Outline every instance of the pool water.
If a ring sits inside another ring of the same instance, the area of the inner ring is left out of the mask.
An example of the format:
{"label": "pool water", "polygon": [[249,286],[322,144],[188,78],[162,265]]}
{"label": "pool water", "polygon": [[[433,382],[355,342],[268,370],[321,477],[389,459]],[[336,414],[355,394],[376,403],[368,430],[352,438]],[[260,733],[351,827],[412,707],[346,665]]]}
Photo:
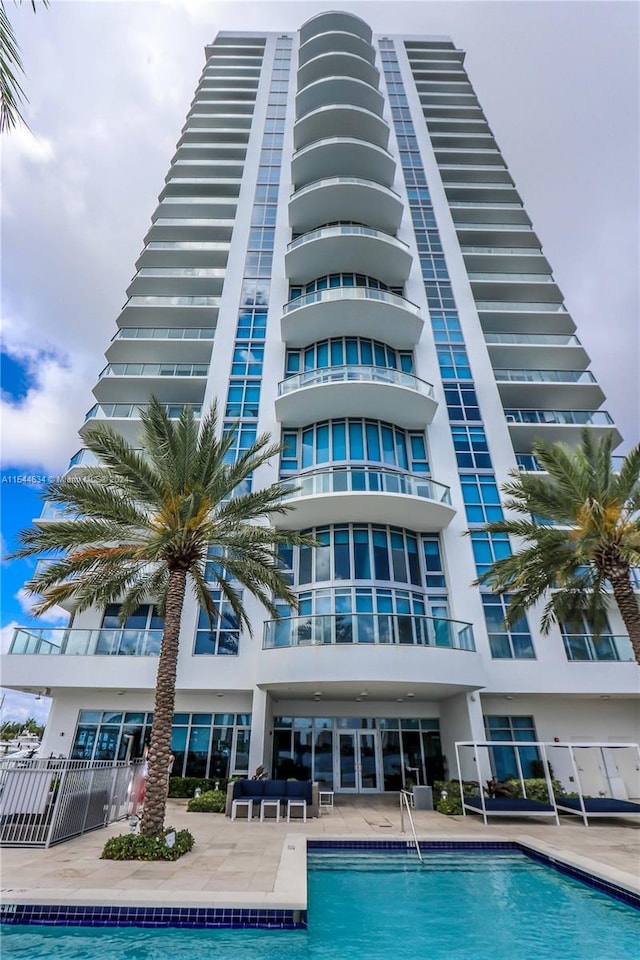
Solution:
{"label": "pool water", "polygon": [[426,853],[423,867],[412,854],[309,854],[309,930],[210,930],[4,926],[2,940],[3,959],[40,960],[54,956],[59,960],[185,960],[216,957],[226,960],[386,960],[398,956],[446,960],[558,960],[618,960],[637,956],[640,939],[640,912],[519,853],[492,851],[488,853]]}

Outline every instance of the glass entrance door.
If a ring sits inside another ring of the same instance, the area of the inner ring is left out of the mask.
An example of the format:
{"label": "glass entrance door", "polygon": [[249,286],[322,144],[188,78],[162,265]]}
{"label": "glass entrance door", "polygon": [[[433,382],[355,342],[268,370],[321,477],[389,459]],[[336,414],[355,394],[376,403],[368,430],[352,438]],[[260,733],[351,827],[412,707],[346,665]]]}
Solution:
{"label": "glass entrance door", "polygon": [[371,793],[380,791],[380,784],[377,739],[376,733],[371,731],[339,731],[338,738],[337,773],[335,780],[338,791],[350,793]]}

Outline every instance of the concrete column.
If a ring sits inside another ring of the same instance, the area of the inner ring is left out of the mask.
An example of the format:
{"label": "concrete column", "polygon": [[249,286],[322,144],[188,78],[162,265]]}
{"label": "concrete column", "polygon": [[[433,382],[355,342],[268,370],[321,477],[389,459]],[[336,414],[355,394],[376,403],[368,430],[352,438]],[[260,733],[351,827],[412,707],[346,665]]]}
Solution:
{"label": "concrete column", "polygon": [[[443,753],[447,760],[448,779],[456,779],[458,775],[455,746],[456,741],[485,741],[485,736],[481,702],[479,693],[471,692],[455,695],[441,702],[440,717],[441,738]],[[485,781],[491,777],[491,770],[486,749],[481,751],[478,757],[479,771],[474,759],[476,755],[471,748],[463,748],[460,752],[460,760],[463,779]]]}
{"label": "concrete column", "polygon": [[267,730],[267,693],[256,686],[253,691],[251,734],[249,757],[249,777],[253,776],[257,767],[263,765],[268,768],[270,763]]}

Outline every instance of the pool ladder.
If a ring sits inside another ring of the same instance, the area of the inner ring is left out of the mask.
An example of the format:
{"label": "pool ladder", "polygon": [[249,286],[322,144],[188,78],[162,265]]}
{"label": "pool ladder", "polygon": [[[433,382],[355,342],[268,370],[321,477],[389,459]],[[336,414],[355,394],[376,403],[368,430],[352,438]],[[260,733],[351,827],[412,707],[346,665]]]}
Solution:
{"label": "pool ladder", "polygon": [[412,795],[408,790],[400,790],[400,807],[401,825],[400,827],[401,833],[405,833],[405,824],[404,820],[406,812],[411,829],[416,853],[422,865],[424,862],[417,837],[411,809],[410,799]]}

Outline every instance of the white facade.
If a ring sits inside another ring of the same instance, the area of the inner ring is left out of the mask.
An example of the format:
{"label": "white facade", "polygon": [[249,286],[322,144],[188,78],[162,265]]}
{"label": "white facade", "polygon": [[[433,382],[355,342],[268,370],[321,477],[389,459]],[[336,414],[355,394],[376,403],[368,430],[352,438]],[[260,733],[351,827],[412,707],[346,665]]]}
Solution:
{"label": "white facade", "polygon": [[[287,443],[284,455],[254,476],[257,485],[294,475],[301,488],[283,525],[314,530],[325,546],[291,558],[291,577],[301,601],[299,617],[265,625],[261,605],[247,598],[256,638],[238,635],[229,621],[211,636],[189,595],[183,618],[173,747],[177,773],[221,777],[265,766],[276,776],[312,776],[346,793],[396,790],[409,779],[430,782],[454,770],[454,741],[472,739],[638,740],[638,674],[618,611],[611,610],[611,636],[539,634],[537,612],[509,635],[488,595],[470,586],[493,547],[472,533],[500,510],[497,489],[512,468],[537,469],[530,452],[535,437],[577,443],[582,427],[617,434],[544,254],[463,67],[464,54],[446,37],[373,37],[366,23],[351,14],[327,13],[313,18],[296,34],[221,33],[206,50],[206,64],[130,286],[85,425],[106,421],[135,443],[141,405],[153,394],[170,406],[207,406],[216,395],[228,423],[239,419],[243,441],[267,430]],[[102,757],[125,754],[128,731],[140,752],[152,709],[159,632],[148,612],[124,631],[116,628],[114,610],[78,615],[69,630],[19,630],[3,666],[3,683],[21,690],[50,690],[53,701],[43,752]],[[637,797],[636,772],[628,770],[627,791]],[[70,469],[88,462],[80,450]]]}

